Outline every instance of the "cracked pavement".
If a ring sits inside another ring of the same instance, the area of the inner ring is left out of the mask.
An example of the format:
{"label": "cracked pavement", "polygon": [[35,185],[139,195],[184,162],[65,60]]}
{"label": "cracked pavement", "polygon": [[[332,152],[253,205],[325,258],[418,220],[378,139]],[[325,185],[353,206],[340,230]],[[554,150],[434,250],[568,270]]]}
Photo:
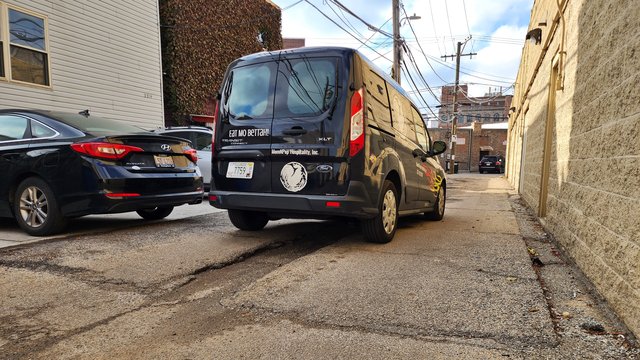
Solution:
{"label": "cracked pavement", "polygon": [[270,223],[263,232],[242,232],[232,227],[224,212],[94,234],[76,236],[0,250],[0,358],[50,359],[55,358],[176,358],[259,359],[338,358],[351,359],[466,358],[635,359],[640,355],[634,339],[584,278],[499,176],[459,174],[450,177],[446,215],[441,223],[414,218],[402,219],[395,240],[385,245],[364,243],[355,222],[284,220]]}

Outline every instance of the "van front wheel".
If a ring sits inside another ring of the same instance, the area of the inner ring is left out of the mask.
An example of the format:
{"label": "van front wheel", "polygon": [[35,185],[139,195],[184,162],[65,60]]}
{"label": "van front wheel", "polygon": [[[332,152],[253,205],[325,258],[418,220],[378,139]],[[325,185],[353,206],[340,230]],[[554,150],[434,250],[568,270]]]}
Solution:
{"label": "van front wheel", "polygon": [[230,220],[235,227],[241,230],[252,231],[257,231],[263,229],[269,221],[269,218],[267,214],[263,212],[250,211],[242,210],[228,210],[228,215]]}
{"label": "van front wheel", "polygon": [[389,243],[393,238],[397,228],[398,216],[397,203],[397,191],[394,184],[386,179],[383,185],[382,196],[378,208],[379,211],[377,216],[372,219],[367,219],[362,221],[362,227],[365,238],[367,241],[375,243]]}

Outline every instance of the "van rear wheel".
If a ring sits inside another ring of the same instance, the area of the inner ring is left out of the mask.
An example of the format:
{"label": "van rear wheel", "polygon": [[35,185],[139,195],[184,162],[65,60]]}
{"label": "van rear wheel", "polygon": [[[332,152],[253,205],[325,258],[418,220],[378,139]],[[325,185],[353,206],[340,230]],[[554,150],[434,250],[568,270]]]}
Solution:
{"label": "van rear wheel", "polygon": [[230,220],[235,227],[241,230],[252,231],[257,231],[262,229],[265,227],[269,220],[267,213],[254,211],[238,210],[228,210],[228,215]]}
{"label": "van rear wheel", "polygon": [[392,240],[397,229],[398,215],[397,204],[398,206],[397,195],[397,191],[394,184],[386,179],[383,185],[382,196],[378,205],[378,215],[372,219],[367,219],[362,221],[362,229],[366,240],[375,243],[387,243]]}

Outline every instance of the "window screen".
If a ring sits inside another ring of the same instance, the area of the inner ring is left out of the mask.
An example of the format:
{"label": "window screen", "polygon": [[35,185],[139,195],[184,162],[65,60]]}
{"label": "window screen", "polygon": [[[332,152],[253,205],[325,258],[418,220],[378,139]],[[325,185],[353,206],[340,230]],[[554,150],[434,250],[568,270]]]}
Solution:
{"label": "window screen", "polygon": [[9,31],[11,78],[15,80],[27,82],[42,85],[49,85],[48,66],[48,57],[46,45],[45,19],[13,9],[9,9],[8,13],[9,17]]}

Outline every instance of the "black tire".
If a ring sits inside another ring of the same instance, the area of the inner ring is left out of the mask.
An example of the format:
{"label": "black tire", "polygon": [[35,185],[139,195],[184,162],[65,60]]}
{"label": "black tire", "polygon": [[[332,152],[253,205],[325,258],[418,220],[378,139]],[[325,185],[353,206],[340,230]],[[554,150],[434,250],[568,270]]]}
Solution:
{"label": "black tire", "polygon": [[55,234],[63,230],[67,223],[67,220],[61,212],[54,194],[49,185],[42,179],[35,177],[31,177],[22,181],[18,186],[15,193],[13,204],[14,216],[21,228],[30,235],[35,236],[43,236]]}
{"label": "black tire", "polygon": [[482,174],[485,172],[483,170],[479,170],[479,173]]}
{"label": "black tire", "polygon": [[267,224],[269,220],[268,214],[263,212],[240,210],[228,210],[228,215],[230,220],[235,227],[241,230],[252,231],[257,231],[263,229]]}
{"label": "black tire", "polygon": [[146,220],[158,220],[163,219],[170,215],[174,208],[173,206],[169,206],[165,207],[157,207],[153,208],[143,209],[136,210],[137,214]]}
{"label": "black tire", "polygon": [[390,180],[384,181],[378,207],[379,212],[377,216],[371,219],[362,220],[362,230],[366,241],[374,243],[389,243],[393,238],[397,229],[398,219],[398,199],[396,187]]}
{"label": "black tire", "polygon": [[446,201],[446,186],[443,184],[438,191],[438,194],[436,198],[436,202],[432,211],[424,213],[425,219],[436,221],[442,220],[444,216]]}

